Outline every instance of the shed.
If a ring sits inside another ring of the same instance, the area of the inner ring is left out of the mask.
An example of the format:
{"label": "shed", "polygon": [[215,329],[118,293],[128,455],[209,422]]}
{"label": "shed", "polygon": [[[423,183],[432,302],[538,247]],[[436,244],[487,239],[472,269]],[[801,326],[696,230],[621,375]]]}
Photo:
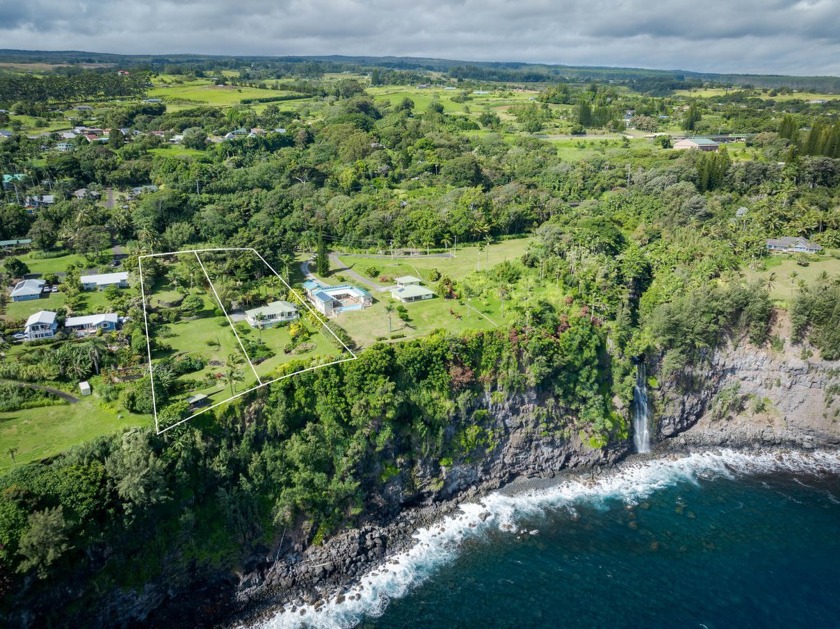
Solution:
{"label": "shed", "polygon": [[81,381],[79,385],[80,392],[82,396],[87,396],[91,395],[92,391],[91,387],[88,381]]}

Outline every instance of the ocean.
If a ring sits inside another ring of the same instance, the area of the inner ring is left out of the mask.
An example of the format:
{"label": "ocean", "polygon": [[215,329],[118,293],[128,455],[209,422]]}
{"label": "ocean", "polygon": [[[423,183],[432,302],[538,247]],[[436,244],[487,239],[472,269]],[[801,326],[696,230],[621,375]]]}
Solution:
{"label": "ocean", "polygon": [[775,452],[756,454],[719,450],[625,464],[617,473],[561,479],[552,486],[490,494],[430,528],[417,531],[417,545],[367,576],[340,601],[336,599],[317,611],[308,605],[289,610],[259,624],[266,629],[278,627],[694,627],[710,629],[729,627],[840,627],[840,454],[835,452]]}

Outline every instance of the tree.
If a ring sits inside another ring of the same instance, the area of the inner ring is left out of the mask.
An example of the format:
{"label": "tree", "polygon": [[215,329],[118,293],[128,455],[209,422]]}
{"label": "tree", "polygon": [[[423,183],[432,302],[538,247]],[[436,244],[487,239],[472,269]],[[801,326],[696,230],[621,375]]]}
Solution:
{"label": "tree", "polygon": [[388,327],[389,335],[392,331],[392,321],[391,314],[395,311],[394,304],[388,303],[385,308],[387,314],[388,320]]}
{"label": "tree", "polygon": [[35,512],[29,516],[27,532],[20,538],[19,553],[25,558],[18,567],[18,572],[28,572],[31,568],[35,570],[39,578],[47,578],[48,570],[71,547],[68,541],[70,527],[64,517],[62,506]]}
{"label": "tree", "polygon": [[55,245],[58,239],[58,230],[54,222],[48,219],[43,216],[39,216],[32,225],[27,235],[28,238],[32,239],[35,248],[45,251],[52,249]]}
{"label": "tree", "polygon": [[206,132],[202,129],[198,127],[194,127],[184,130],[182,144],[187,148],[198,150],[202,150],[206,148],[207,136]]}
{"label": "tree", "polygon": [[244,372],[239,366],[244,363],[244,359],[238,354],[232,353],[228,355],[225,364],[224,380],[230,387],[232,396],[235,392],[235,383],[240,382],[244,380]]}
{"label": "tree", "polygon": [[323,233],[319,234],[319,235],[315,260],[316,273],[325,278],[329,273],[329,258],[326,244],[323,238]]}
{"label": "tree", "polygon": [[685,116],[682,123],[682,127],[684,130],[691,131],[695,130],[697,124],[701,119],[701,115],[700,110],[697,104],[692,104],[686,112]]}
{"label": "tree", "polygon": [[23,262],[20,259],[12,257],[5,261],[4,266],[6,270],[12,278],[18,278],[22,277],[30,272],[29,267]]}
{"label": "tree", "polygon": [[9,447],[7,451],[7,452],[15,465],[16,463],[16,456],[18,449],[17,447]]}
{"label": "tree", "polygon": [[109,134],[108,139],[108,143],[111,149],[117,149],[123,146],[125,142],[124,136],[122,132],[119,128],[111,128]]}

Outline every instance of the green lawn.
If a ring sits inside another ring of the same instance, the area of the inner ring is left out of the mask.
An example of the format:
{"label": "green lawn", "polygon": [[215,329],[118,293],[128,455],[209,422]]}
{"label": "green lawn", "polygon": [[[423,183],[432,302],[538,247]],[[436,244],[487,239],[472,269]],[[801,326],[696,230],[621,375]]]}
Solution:
{"label": "green lawn", "polygon": [[36,252],[32,252],[17,257],[28,266],[30,273],[37,274],[62,273],[66,271],[69,265],[74,264],[83,269],[94,268],[95,264],[88,261],[84,256],[68,252],[54,257],[40,257]]}
{"label": "green lawn", "polygon": [[12,460],[8,453],[9,448],[17,448],[16,463],[20,464],[55,455],[72,446],[104,434],[112,433],[126,427],[151,425],[153,419],[149,416],[131,414],[99,399],[96,393],[97,383],[93,382],[94,395],[82,399],[76,404],[65,404],[4,413],[0,413],[0,472],[12,467]]}
{"label": "green lawn", "polygon": [[242,99],[251,98],[261,98],[281,96],[291,94],[284,91],[246,87],[216,86],[210,80],[200,79],[179,84],[175,83],[159,83],[146,94],[151,98],[161,98],[165,101],[172,99],[180,99],[224,107],[239,104]]}
{"label": "green lawn", "polygon": [[370,346],[378,340],[395,335],[408,339],[429,335],[433,330],[444,329],[454,332],[478,329],[491,330],[501,323],[498,300],[482,300],[477,298],[466,302],[437,298],[404,305],[411,320],[403,322],[395,312],[391,313],[390,333],[386,304],[390,303],[395,306],[400,303],[391,299],[389,293],[379,293],[374,297],[378,300],[370,307],[364,310],[341,313],[336,320],[361,347]]}
{"label": "green lawn", "polygon": [[[49,293],[49,296],[40,299],[17,302],[8,302],[5,314],[0,318],[10,321],[22,319],[26,319],[31,315],[42,310],[48,310],[59,312],[64,306],[66,298],[64,292]],[[81,308],[74,314],[78,315],[104,313],[113,311],[103,291],[84,291],[82,295],[82,301]]]}
{"label": "green lawn", "polygon": [[244,322],[237,325],[241,337],[257,342],[261,341],[269,348],[274,351],[275,355],[254,366],[263,382],[279,377],[278,367],[294,360],[305,360],[315,358],[323,359],[327,362],[350,356],[345,350],[339,350],[323,326],[307,321],[306,325],[312,333],[307,342],[315,345],[312,350],[286,354],[283,350],[286,345],[291,342],[290,326],[286,325],[270,327],[261,331],[251,328]]}
{"label": "green lawn", "polygon": [[340,254],[341,261],[360,274],[366,275],[365,270],[372,266],[379,270],[379,274],[393,277],[403,275],[416,275],[428,283],[430,270],[436,269],[442,274],[457,280],[464,277],[473,271],[487,269],[501,262],[518,260],[526,251],[533,239],[527,238],[516,238],[489,245],[482,250],[475,246],[458,248],[455,258],[416,256],[404,258],[374,257],[351,254]]}
{"label": "green lawn", "polygon": [[798,282],[803,281],[811,284],[823,271],[834,277],[840,277],[840,260],[830,255],[808,256],[809,266],[799,266],[794,255],[774,255],[764,260],[764,268],[760,270],[752,269],[743,269],[744,276],[749,281],[757,280],[770,287],[770,294],[772,299],[782,302],[787,302],[795,295]]}

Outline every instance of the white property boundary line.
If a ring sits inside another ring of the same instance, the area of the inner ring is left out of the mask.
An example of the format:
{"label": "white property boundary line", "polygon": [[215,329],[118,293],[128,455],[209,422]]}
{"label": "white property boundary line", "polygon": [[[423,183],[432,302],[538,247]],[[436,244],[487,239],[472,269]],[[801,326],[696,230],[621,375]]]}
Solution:
{"label": "white property boundary line", "polygon": [[[159,435],[197,416],[243,396],[248,393],[293,376],[307,372],[358,359],[358,357],[335,333],[325,322],[321,324],[351,356],[346,358],[319,365],[315,365],[263,383],[259,377],[230,318],[227,313],[211,280],[198,254],[213,252],[248,251],[256,255],[300,302],[321,322],[321,317],[302,296],[297,293],[289,284],[265,259],[255,248],[207,248],[148,254],[137,257],[140,276],[140,284],[149,368],[151,392],[156,432]],[[241,348],[255,375],[259,384],[203,409],[161,430],[159,424],[154,385],[150,335],[146,305],[146,297],[143,277],[142,260],[146,258],[176,256],[189,253],[195,255],[220,306],[239,343]]]}

